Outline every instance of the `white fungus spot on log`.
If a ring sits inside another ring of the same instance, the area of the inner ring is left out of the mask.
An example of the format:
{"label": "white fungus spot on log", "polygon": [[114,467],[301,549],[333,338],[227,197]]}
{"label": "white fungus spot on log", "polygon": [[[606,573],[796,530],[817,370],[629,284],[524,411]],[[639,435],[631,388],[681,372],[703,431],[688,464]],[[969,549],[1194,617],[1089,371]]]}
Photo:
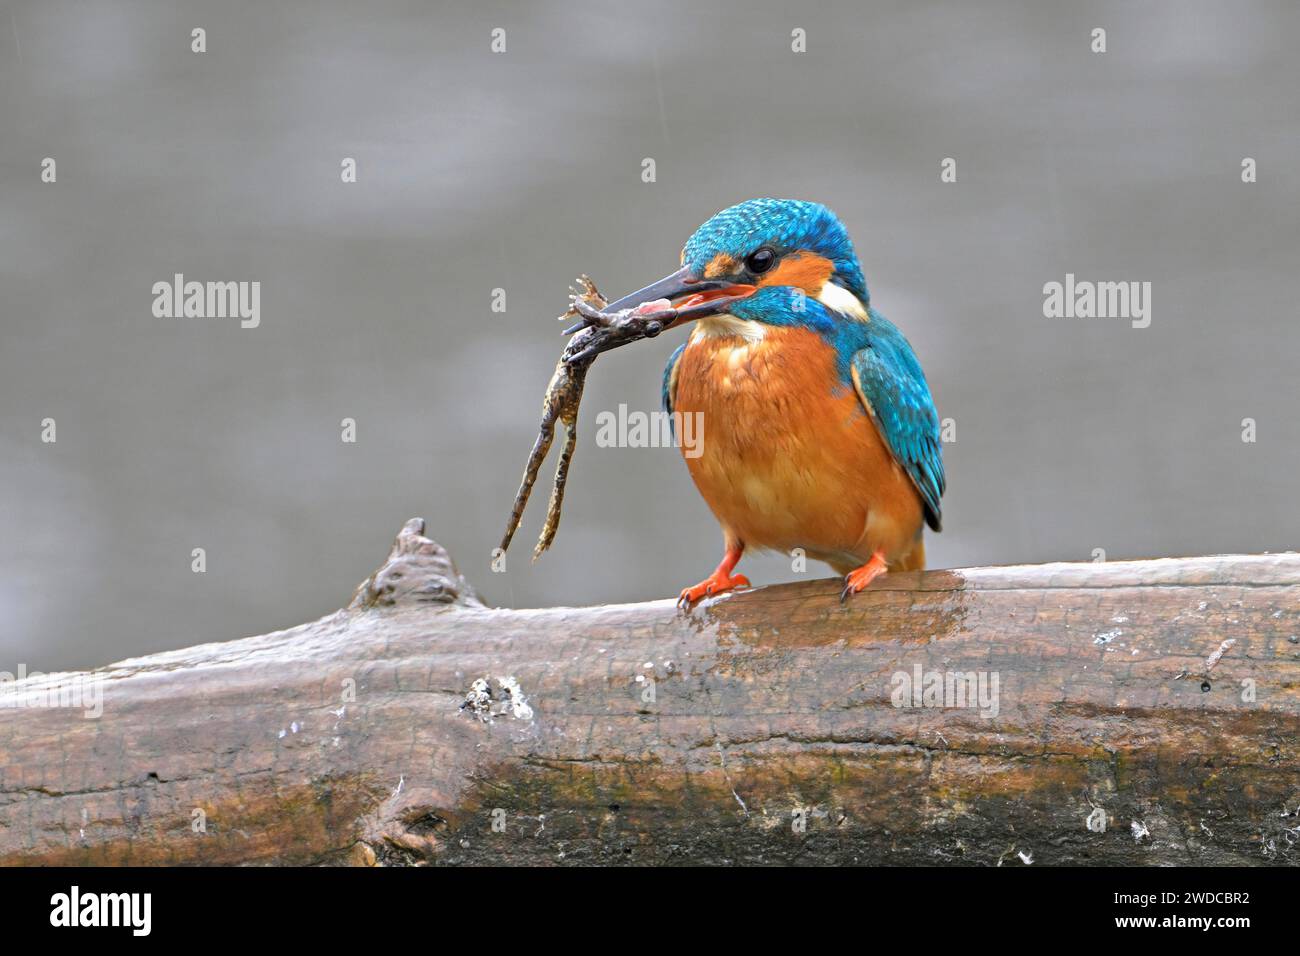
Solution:
{"label": "white fungus spot on log", "polygon": [[522,720],[532,720],[534,715],[532,708],[529,706],[516,678],[512,676],[498,677],[498,682],[507,695],[507,700],[510,711],[515,718]]}
{"label": "white fungus spot on log", "polygon": [[1208,670],[1214,667],[1218,662],[1226,651],[1232,647],[1236,642],[1236,638],[1230,638],[1222,641],[1219,647],[1213,652],[1209,656],[1206,661],[1206,669]]}

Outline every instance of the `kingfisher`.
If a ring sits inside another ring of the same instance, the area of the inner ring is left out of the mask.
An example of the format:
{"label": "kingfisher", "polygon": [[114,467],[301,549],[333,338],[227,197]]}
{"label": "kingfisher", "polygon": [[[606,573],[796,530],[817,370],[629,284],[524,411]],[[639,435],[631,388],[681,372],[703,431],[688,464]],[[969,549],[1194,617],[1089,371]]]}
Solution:
{"label": "kingfisher", "polygon": [[923,528],[941,529],[940,501],[946,486],[938,415],[921,365],[903,332],[872,307],[865,279],[846,228],[828,207],[814,202],[760,197],[725,209],[702,224],[684,244],[678,271],[608,305],[608,310],[675,308],[667,329],[695,322],[687,341],[673,351],[663,374],[662,399],[665,412],[704,416],[703,442],[683,457],[695,485],[721,526],[725,555],[711,575],[680,593],[679,604],[688,608],[702,598],[751,585],[735,568],[747,549],[801,552],[828,564],[844,577],[841,603],[886,572],[924,568]]}

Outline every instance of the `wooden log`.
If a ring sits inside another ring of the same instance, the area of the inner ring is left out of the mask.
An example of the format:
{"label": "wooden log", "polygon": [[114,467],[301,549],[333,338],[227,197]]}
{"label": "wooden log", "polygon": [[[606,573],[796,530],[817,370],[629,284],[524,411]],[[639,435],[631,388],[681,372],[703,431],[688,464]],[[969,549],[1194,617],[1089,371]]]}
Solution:
{"label": "wooden log", "polygon": [[[275,633],[128,660],[92,672],[27,679],[7,687],[6,704],[39,702],[52,690],[102,683],[102,717],[71,708],[0,707],[0,861],[8,864],[465,863],[1261,864],[1297,862],[1300,821],[1300,556],[1291,554],[989,568],[888,575],[841,607],[835,579],[769,587],[714,599],[685,615],[669,600],[624,606],[514,610],[485,608],[416,518],[404,527],[386,564],[360,587],[349,607],[318,621]],[[481,677],[492,697],[466,702]]]}

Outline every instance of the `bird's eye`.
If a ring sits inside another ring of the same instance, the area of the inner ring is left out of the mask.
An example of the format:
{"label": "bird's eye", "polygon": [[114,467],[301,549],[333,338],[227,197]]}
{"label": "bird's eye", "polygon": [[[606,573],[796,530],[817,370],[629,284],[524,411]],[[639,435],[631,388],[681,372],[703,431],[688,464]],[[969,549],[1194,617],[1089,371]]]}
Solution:
{"label": "bird's eye", "polygon": [[746,266],[751,273],[758,274],[766,273],[776,262],[776,253],[768,247],[763,247],[751,254],[746,260]]}

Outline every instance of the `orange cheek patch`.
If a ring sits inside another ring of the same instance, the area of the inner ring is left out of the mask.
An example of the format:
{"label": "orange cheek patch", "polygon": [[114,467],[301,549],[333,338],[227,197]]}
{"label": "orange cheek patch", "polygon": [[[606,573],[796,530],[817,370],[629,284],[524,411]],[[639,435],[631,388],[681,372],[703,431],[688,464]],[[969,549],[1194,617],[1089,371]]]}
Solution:
{"label": "orange cheek patch", "polygon": [[824,257],[813,253],[801,252],[783,259],[775,270],[761,277],[759,281],[759,286],[787,286],[801,288],[809,295],[815,297],[820,293],[825,283],[833,273],[834,269],[833,263]]}
{"label": "orange cheek patch", "polygon": [[715,278],[729,275],[737,271],[737,261],[731,256],[724,253],[719,253],[710,262],[703,271],[704,278]]}

